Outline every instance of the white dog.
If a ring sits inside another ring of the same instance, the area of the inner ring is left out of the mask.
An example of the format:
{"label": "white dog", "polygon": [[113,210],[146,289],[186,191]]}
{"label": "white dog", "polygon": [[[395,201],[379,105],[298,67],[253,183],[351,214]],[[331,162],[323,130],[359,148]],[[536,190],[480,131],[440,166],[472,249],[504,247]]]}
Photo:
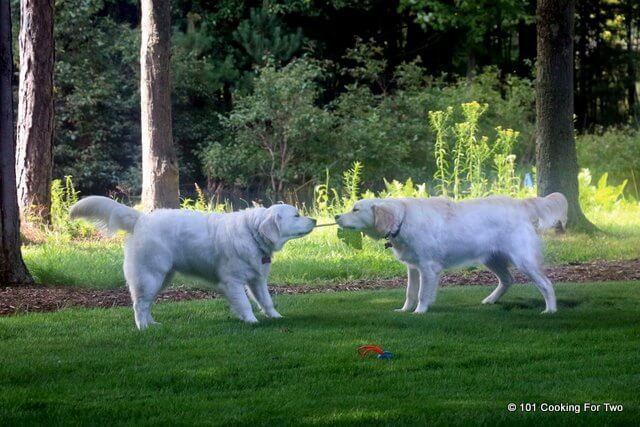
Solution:
{"label": "white dog", "polygon": [[120,229],[132,233],[126,240],[124,252],[124,273],[132,298],[136,324],[139,329],[144,329],[150,324],[156,323],[150,313],[151,304],[162,287],[170,283],[173,273],[177,271],[206,279],[217,284],[229,303],[233,312],[242,320],[249,323],[257,322],[247,295],[256,302],[267,317],[277,318],[282,317],[275,309],[267,288],[272,253],[281,249],[288,240],[306,235],[314,228],[316,220],[306,217],[301,217],[295,207],[283,204],[222,214],[180,210],[160,209],[146,215],[105,197],[90,196],[73,205],[70,214],[72,218],[84,217],[112,233]]}
{"label": "white dog", "polygon": [[544,198],[518,200],[502,197],[495,197],[457,202],[444,198],[412,199],[366,199],[358,201],[351,212],[336,216],[337,224],[346,229],[358,230],[375,239],[387,238],[397,259],[408,266],[408,280],[405,303],[399,311],[412,311],[423,314],[435,300],[440,274],[444,268],[471,263],[482,263],[499,277],[499,285],[482,303],[493,304],[507,291],[513,280],[508,268],[510,264],[514,264],[533,281],[544,297],[546,305],[545,314],[557,311],[555,294],[551,283],[541,269],[541,247],[536,228],[554,227],[559,223],[566,224],[566,199],[558,192]]}

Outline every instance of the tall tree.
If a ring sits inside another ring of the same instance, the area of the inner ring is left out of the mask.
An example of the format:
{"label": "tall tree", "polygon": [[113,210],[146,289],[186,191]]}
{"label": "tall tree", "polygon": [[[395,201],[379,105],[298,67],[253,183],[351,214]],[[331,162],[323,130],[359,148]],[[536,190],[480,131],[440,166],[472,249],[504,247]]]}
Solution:
{"label": "tall tree", "polygon": [[170,62],[170,0],[141,0],[141,109],[142,143],[142,203],[148,211],[157,208],[177,208],[179,204],[178,169],[172,133]]}
{"label": "tall tree", "polygon": [[0,0],[0,284],[28,283],[33,282],[21,257],[18,206],[16,192],[15,163],[15,140],[14,135],[12,79],[13,69],[10,0]]}
{"label": "tall tree", "polygon": [[568,226],[575,228],[592,228],[593,226],[585,217],[579,204],[578,170],[573,121],[574,104],[573,89],[573,41],[575,0],[538,0],[536,13],[537,19],[537,64],[536,93],[536,117],[537,129],[536,138],[537,154],[536,158],[538,194],[544,196],[556,191],[565,194],[569,204]]}
{"label": "tall tree", "polygon": [[21,0],[21,22],[19,42],[20,46],[20,69],[16,165],[19,207],[22,215],[28,212],[37,215],[48,223],[50,211],[50,185],[52,177],[53,117],[53,86],[54,46],[53,25],[54,15],[53,0]]}

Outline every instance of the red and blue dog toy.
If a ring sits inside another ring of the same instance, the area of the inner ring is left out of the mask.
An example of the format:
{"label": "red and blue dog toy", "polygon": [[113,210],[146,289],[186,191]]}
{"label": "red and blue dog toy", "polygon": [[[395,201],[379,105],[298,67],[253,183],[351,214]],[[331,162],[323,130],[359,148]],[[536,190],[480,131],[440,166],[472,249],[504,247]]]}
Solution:
{"label": "red and blue dog toy", "polygon": [[359,356],[364,358],[368,353],[376,353],[378,354],[377,358],[382,359],[392,359],[394,354],[388,351],[385,351],[379,347],[374,345],[363,345],[358,348],[358,352]]}

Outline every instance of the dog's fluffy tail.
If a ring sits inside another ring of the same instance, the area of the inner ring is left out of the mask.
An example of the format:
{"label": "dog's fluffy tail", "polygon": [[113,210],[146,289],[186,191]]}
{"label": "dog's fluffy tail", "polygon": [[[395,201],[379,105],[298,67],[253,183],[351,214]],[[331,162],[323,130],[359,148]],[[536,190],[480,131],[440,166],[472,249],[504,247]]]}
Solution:
{"label": "dog's fluffy tail", "polygon": [[70,216],[72,219],[79,218],[84,218],[90,221],[110,235],[114,235],[117,230],[123,230],[132,233],[136,223],[143,214],[134,209],[102,196],[89,196],[79,201],[72,206],[70,210]]}
{"label": "dog's fluffy tail", "polygon": [[563,232],[566,228],[568,211],[568,202],[564,195],[558,192],[549,194],[545,197],[540,197],[528,198],[523,201],[530,211],[531,216],[537,228],[542,230],[549,229],[554,229],[559,232]]}

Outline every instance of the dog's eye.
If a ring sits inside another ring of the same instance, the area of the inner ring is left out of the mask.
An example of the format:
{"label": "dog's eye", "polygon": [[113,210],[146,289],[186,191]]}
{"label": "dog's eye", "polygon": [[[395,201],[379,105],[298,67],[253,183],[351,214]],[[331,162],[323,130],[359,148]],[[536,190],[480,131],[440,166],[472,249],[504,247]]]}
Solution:
{"label": "dog's eye", "polygon": [[354,207],[352,210],[352,212],[357,212],[360,210]]}
{"label": "dog's eye", "polygon": [[295,216],[296,218],[300,217],[300,215],[298,212]]}

